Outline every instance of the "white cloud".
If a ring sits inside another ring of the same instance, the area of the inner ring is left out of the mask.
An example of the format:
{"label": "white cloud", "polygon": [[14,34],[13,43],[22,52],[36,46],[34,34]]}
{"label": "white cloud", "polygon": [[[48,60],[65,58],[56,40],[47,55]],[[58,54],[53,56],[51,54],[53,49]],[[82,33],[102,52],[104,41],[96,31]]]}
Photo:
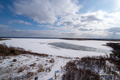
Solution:
{"label": "white cloud", "polygon": [[119,6],[115,9],[118,10],[120,9],[120,6]]}
{"label": "white cloud", "polygon": [[0,27],[10,27],[6,25],[1,25],[0,23]]}
{"label": "white cloud", "polygon": [[30,23],[26,22],[22,20],[13,20],[8,22],[9,24],[16,23],[24,24],[29,25],[33,25]]}
{"label": "white cloud", "polygon": [[[59,25],[64,24],[67,29],[69,29],[74,32],[75,31],[79,31],[81,27],[82,28],[90,30],[89,29],[91,30],[92,28],[93,30],[100,29],[105,29],[115,27],[119,27],[120,25],[119,21],[120,23],[120,17],[119,19],[120,15],[120,12],[108,13],[101,10],[100,11],[94,12],[90,12],[83,14],[78,14],[70,16],[69,15],[69,19],[68,16],[63,19],[60,20]],[[70,27],[67,27],[68,26]]]}
{"label": "white cloud", "polygon": [[[79,11],[82,6],[77,5],[77,0],[76,1],[70,0],[19,0],[21,1],[14,2],[13,5],[13,12],[18,15],[23,15],[28,17],[38,23],[42,23],[41,24],[37,26],[41,27],[45,27],[48,29],[52,29],[51,31],[57,30],[59,32],[59,36],[64,37],[84,37],[107,38],[114,37],[113,35],[118,36],[115,38],[118,38],[119,33],[112,32],[107,30],[109,28],[116,27],[120,27],[120,13],[118,10],[115,12],[111,13],[105,12],[107,11],[100,10],[93,12],[90,11],[86,13],[78,14],[77,13],[77,12],[81,13]],[[26,24],[28,25],[31,25],[31,23],[25,22],[21,20],[17,21],[9,22],[10,23],[15,23],[13,22]],[[43,23],[48,23],[48,26],[47,24],[43,25],[45,24]],[[39,31],[34,32],[37,33],[35,32],[39,33]],[[68,31],[66,34],[65,31]],[[51,24],[52,22],[52,26]],[[32,30],[31,32],[33,32]]]}
{"label": "white cloud", "polygon": [[33,25],[31,23],[25,22],[23,23],[27,25]]}
{"label": "white cloud", "polygon": [[[67,0],[47,0],[49,1],[43,0],[19,0],[21,1],[14,2],[14,11],[13,9],[14,13],[15,13],[19,15],[24,15],[32,19],[36,22],[41,23],[55,23],[55,21],[57,26],[64,25],[65,29],[74,30],[75,28],[79,30],[80,27],[84,27],[89,28],[91,27],[97,29],[95,28],[102,29],[108,28],[114,25],[115,23],[113,22],[117,21],[118,17],[115,17],[118,16],[120,16],[116,14],[118,13],[108,13],[104,11],[100,10],[96,12],[89,12],[82,14],[77,14],[82,6],[81,5],[79,6],[77,5],[77,1]],[[65,23],[67,22],[72,22],[70,23]],[[105,17],[105,16],[109,16],[110,17]],[[51,27],[55,28],[54,26]],[[112,15],[115,15],[117,16],[114,16]],[[113,16],[114,17],[113,19],[112,16]]]}
{"label": "white cloud", "polygon": [[76,5],[76,2],[72,2],[72,0],[19,0],[21,1],[14,2],[14,10],[13,8],[14,13],[18,14],[19,15],[24,15],[32,19],[36,22],[41,23],[53,23],[57,21],[58,19],[58,17],[68,16],[69,15],[74,14],[79,11],[79,8],[80,10],[81,6]]}

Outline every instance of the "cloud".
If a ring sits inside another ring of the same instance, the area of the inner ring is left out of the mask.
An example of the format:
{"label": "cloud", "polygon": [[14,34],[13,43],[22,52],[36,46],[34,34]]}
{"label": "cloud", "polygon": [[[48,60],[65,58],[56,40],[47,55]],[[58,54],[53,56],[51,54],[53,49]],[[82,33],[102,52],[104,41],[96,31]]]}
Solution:
{"label": "cloud", "polygon": [[[90,11],[86,13],[81,14],[77,14],[82,7],[81,5],[77,5],[77,1],[69,0],[46,0],[48,1],[42,0],[21,0],[19,1],[15,1],[13,4],[13,10],[12,10],[15,14],[19,15],[23,15],[28,17],[38,23],[51,23],[56,25],[57,26],[64,26],[64,28],[69,30],[71,31],[75,30],[79,30],[81,28],[87,27],[88,29],[90,28],[94,28],[103,29],[111,27],[114,25],[118,25],[120,23],[114,23],[115,21],[118,22],[120,22],[116,20],[119,18],[115,16],[120,16],[117,14],[119,14],[118,12],[112,13],[108,13],[104,11],[100,10],[99,10],[95,12],[90,12]],[[52,27],[48,25],[48,26],[45,27],[54,28],[55,30],[55,28],[53,25]],[[57,27],[56,29],[58,29]]]}
{"label": "cloud", "polygon": [[89,12],[82,14],[71,15],[66,17],[63,18],[65,19],[61,19],[59,23],[60,24],[66,25],[64,26],[68,28],[66,29],[70,29],[70,27],[72,32],[73,30],[73,32],[77,30],[79,31],[80,28],[83,28],[90,29],[90,28],[94,30],[95,29],[105,29],[114,27],[116,27],[114,26],[119,27],[120,25],[119,21],[120,23],[120,17],[119,19],[120,15],[120,12],[108,13],[100,10],[96,12]]}
{"label": "cloud", "polygon": [[12,11],[16,14],[19,15],[23,15],[28,17],[34,20],[35,22],[40,23],[54,23],[58,20],[58,16],[60,18],[64,16],[67,16],[72,14],[76,14],[76,12],[78,12],[81,7],[81,5],[77,5],[75,1],[69,0],[46,0],[48,1],[44,0],[19,0],[21,1],[17,1],[13,3],[13,7]]}
{"label": "cloud", "polygon": [[0,5],[0,12],[3,12],[1,11],[5,8],[1,3]]}
{"label": "cloud", "polygon": [[[82,7],[81,5],[77,5],[77,1],[79,0],[74,1],[72,0],[21,0],[17,1],[15,0],[15,2],[13,2],[13,7],[11,8],[14,13],[18,15],[22,15],[27,17],[40,24],[38,24],[39,27],[43,27],[46,29],[50,30],[51,36],[56,36],[56,35],[53,34],[55,30],[57,35],[57,37],[79,37],[98,38],[119,38],[118,35],[120,35],[119,30],[119,28],[112,28],[115,27],[115,26],[118,27],[120,26],[120,12],[118,12],[118,10],[115,12],[109,13],[104,10],[100,10],[92,12],[89,9],[89,11],[85,13],[81,13],[79,12]],[[42,34],[45,36],[48,36],[47,32],[50,32],[48,31],[42,30],[40,31],[34,31],[30,30],[32,31],[26,31],[28,32],[23,31],[25,34],[29,36],[28,33],[32,34],[30,35],[42,36]],[[8,23],[19,23],[24,24],[31,25],[31,23],[25,22],[21,20],[17,20],[15,21],[11,21]],[[42,32],[46,33],[44,35]],[[78,14],[79,13],[81,14]],[[45,24],[46,23],[48,24]],[[53,33],[52,32],[53,30]]]}
{"label": "cloud", "polygon": [[[110,38],[119,39],[120,33],[120,28],[118,28],[114,29],[112,32],[112,28],[108,28],[110,29],[105,29],[103,30],[101,29],[93,31],[94,30],[90,31],[92,30],[86,30],[88,29],[84,30],[86,29],[81,30],[78,32],[61,32],[58,30],[19,30],[5,29],[0,29],[0,36],[3,37],[1,36],[8,37],[51,37],[66,38]],[[117,33],[116,31],[114,34],[114,30],[115,30],[118,29],[119,29]]]}
{"label": "cloud", "polygon": [[118,27],[114,27],[112,28],[106,29],[106,31],[111,32],[120,32],[120,28]]}
{"label": "cloud", "polygon": [[92,29],[81,28],[78,30],[83,31],[91,31]]}
{"label": "cloud", "polygon": [[69,21],[67,21],[62,24],[69,26],[73,25],[73,22]]}
{"label": "cloud", "polygon": [[22,20],[13,20],[8,22],[9,24],[16,23],[24,24],[29,25],[33,25],[30,23],[26,22]]}
{"label": "cloud", "polygon": [[105,20],[104,15],[107,13],[102,11],[98,11],[96,12],[90,12],[82,14],[74,14],[73,16],[73,14],[61,17],[59,20],[60,21],[55,24],[58,26],[63,26],[63,24],[65,28],[69,30],[74,32],[74,30],[79,30],[80,28],[84,28],[85,27],[89,29],[90,28],[103,28],[99,26],[103,25],[101,26],[105,25],[101,23],[105,22],[102,20]]}
{"label": "cloud", "polygon": [[56,37],[60,35],[60,33],[58,31],[54,30],[19,30],[5,29],[0,29],[0,36],[9,37]]}
{"label": "cloud", "polygon": [[99,22],[102,21],[102,20],[98,18],[94,15],[90,15],[86,16],[81,16],[82,20],[81,18],[81,22],[88,22],[95,21]]}
{"label": "cloud", "polygon": [[19,30],[5,29],[0,29],[0,37],[56,37],[61,38],[66,37],[70,38],[73,37],[77,37],[79,36],[75,33],[59,32],[61,31],[55,30]]}
{"label": "cloud", "polygon": [[116,9],[116,11],[120,9],[120,7],[119,5]]}
{"label": "cloud", "polygon": [[109,38],[120,39],[120,28],[118,27],[112,27],[114,28],[105,29],[105,31],[106,31],[110,34],[108,36]]}
{"label": "cloud", "polygon": [[6,25],[1,25],[0,23],[0,27],[10,27]]}

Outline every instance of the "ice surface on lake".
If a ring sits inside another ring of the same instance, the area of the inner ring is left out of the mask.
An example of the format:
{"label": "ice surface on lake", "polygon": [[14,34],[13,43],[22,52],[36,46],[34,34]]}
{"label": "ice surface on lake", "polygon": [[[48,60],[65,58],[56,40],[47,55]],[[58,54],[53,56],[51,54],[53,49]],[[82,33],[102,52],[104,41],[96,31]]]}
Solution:
{"label": "ice surface on lake", "polygon": [[111,51],[107,50],[96,48],[84,46],[72,44],[70,44],[62,42],[57,42],[55,43],[49,43],[49,45],[53,45],[53,46],[67,49],[77,50],[86,51],[99,52],[106,53]]}
{"label": "ice surface on lake", "polygon": [[24,38],[20,39],[16,38],[16,39],[14,38],[10,40],[8,40],[0,41],[0,44],[5,43],[9,46],[12,46],[24,48],[24,49],[33,51],[34,52],[43,53],[53,55],[66,56],[73,57],[77,57],[92,56],[105,55],[105,53],[101,52],[97,52],[85,51],[75,50],[62,48],[51,46],[53,45],[48,45],[49,43],[53,43],[62,42],[67,44],[71,44],[81,46],[83,46],[95,48],[107,50],[111,50],[112,49],[106,46],[102,46],[102,44],[105,44],[109,42],[110,41],[103,41],[87,40],[80,40],[82,41],[78,40],[70,40],[54,39],[22,39]]}

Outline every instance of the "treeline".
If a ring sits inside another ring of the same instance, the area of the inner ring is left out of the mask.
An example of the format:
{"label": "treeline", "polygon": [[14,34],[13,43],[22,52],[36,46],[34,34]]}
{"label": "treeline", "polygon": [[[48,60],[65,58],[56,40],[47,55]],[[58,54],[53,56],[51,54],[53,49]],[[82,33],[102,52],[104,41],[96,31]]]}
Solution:
{"label": "treeline", "polygon": [[9,40],[11,39],[5,38],[0,38],[0,41],[5,40]]}
{"label": "treeline", "polygon": [[71,40],[93,40],[106,41],[120,41],[120,39],[102,39],[90,38],[61,38],[59,39]]}

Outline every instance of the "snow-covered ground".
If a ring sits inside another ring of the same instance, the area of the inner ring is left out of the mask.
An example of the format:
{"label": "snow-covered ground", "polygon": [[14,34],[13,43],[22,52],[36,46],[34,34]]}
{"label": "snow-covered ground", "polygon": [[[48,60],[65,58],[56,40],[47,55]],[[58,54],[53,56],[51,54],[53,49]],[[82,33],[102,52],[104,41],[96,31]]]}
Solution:
{"label": "snow-covered ground", "polygon": [[[67,62],[71,60],[71,59],[60,58],[55,56],[44,57],[36,56],[28,54],[20,54],[22,55],[14,56],[9,56],[5,58],[7,59],[0,60],[0,80],[3,79],[7,79],[11,77],[13,78],[18,77],[22,78],[22,77],[26,76],[28,72],[33,72],[34,74],[35,75],[31,76],[31,79],[35,80],[33,79],[36,77],[38,77],[39,80],[48,80],[54,78],[55,74],[55,71],[59,71],[61,70],[61,66],[62,68],[66,63]],[[44,72],[42,71],[43,72],[38,72],[40,65],[42,65],[44,70],[45,70]],[[51,60],[52,57],[55,61],[54,63],[50,63],[49,60]],[[49,71],[46,72],[46,68],[51,68],[51,69],[50,73]],[[12,60],[14,59],[18,60],[15,62]],[[35,74],[36,72],[38,74]],[[33,65],[34,64],[36,65]]]}
{"label": "snow-covered ground", "polygon": [[[36,66],[40,64],[42,64],[44,68],[44,69],[48,67],[52,66],[51,71],[49,72],[42,72],[36,75],[37,77],[38,75],[38,80],[53,80],[55,75],[55,71],[58,71],[60,75],[62,75],[61,68],[62,67],[69,61],[75,59],[72,57],[81,57],[79,58],[86,56],[92,56],[105,55],[105,53],[95,52],[86,51],[74,50],[62,48],[55,47],[51,45],[49,45],[49,43],[60,42],[62,42],[72,44],[85,46],[90,47],[102,49],[106,50],[110,50],[112,49],[106,46],[102,46],[102,44],[105,44],[109,42],[110,41],[105,41],[85,40],[81,41],[75,40],[70,40],[54,39],[10,39],[12,40],[8,40],[0,41],[0,44],[5,43],[6,43],[6,45],[10,46],[19,47],[23,48],[27,50],[31,50],[32,52],[43,53],[51,55],[54,55],[51,57],[43,57],[45,58],[34,56],[27,54],[17,56],[13,56],[4,60],[1,60],[0,65],[2,67],[7,69],[7,68],[11,69],[11,65],[13,69],[18,68],[18,69],[23,66],[25,65],[28,66],[32,64],[36,63]],[[12,75],[16,76],[16,75],[20,76],[18,75],[24,75],[22,74],[26,72],[23,71],[23,73],[17,73],[14,71]],[[57,57],[58,56],[71,57],[74,59],[69,59]],[[48,61],[52,58],[54,58],[55,62],[53,63],[49,63]],[[32,70],[34,72],[39,69],[36,67],[31,69],[29,70]],[[14,62],[11,60],[16,59],[17,59],[17,62]],[[32,79],[34,80],[34,78]],[[45,65],[46,64],[48,65]]]}
{"label": "snow-covered ground", "polygon": [[12,40],[8,40],[0,41],[0,44],[5,43],[7,44],[5,45],[19,47],[23,48],[27,50],[30,50],[34,52],[43,53],[53,55],[65,56],[74,57],[79,57],[90,56],[105,55],[105,53],[93,52],[87,51],[83,51],[73,50],[61,48],[55,47],[51,45],[48,45],[48,43],[61,42],[72,44],[80,45],[90,47],[102,49],[106,50],[110,50],[112,49],[106,46],[102,46],[102,44],[106,44],[107,42],[111,42],[109,41],[103,41],[87,40],[80,41],[78,40],[70,40],[54,39],[10,39]]}
{"label": "snow-covered ground", "polygon": [[[27,72],[37,72],[38,71],[40,66],[43,66],[43,70],[44,69],[54,64],[50,63],[49,64],[50,57],[43,57],[35,56],[27,54],[20,54],[22,55],[14,56],[9,56],[5,58],[7,59],[0,60],[0,69],[1,67],[0,72],[1,72],[0,75],[0,79],[4,79],[8,78],[6,79],[10,78],[10,75],[12,78],[17,77],[27,75]],[[13,60],[15,59],[18,60],[14,62]]]}

